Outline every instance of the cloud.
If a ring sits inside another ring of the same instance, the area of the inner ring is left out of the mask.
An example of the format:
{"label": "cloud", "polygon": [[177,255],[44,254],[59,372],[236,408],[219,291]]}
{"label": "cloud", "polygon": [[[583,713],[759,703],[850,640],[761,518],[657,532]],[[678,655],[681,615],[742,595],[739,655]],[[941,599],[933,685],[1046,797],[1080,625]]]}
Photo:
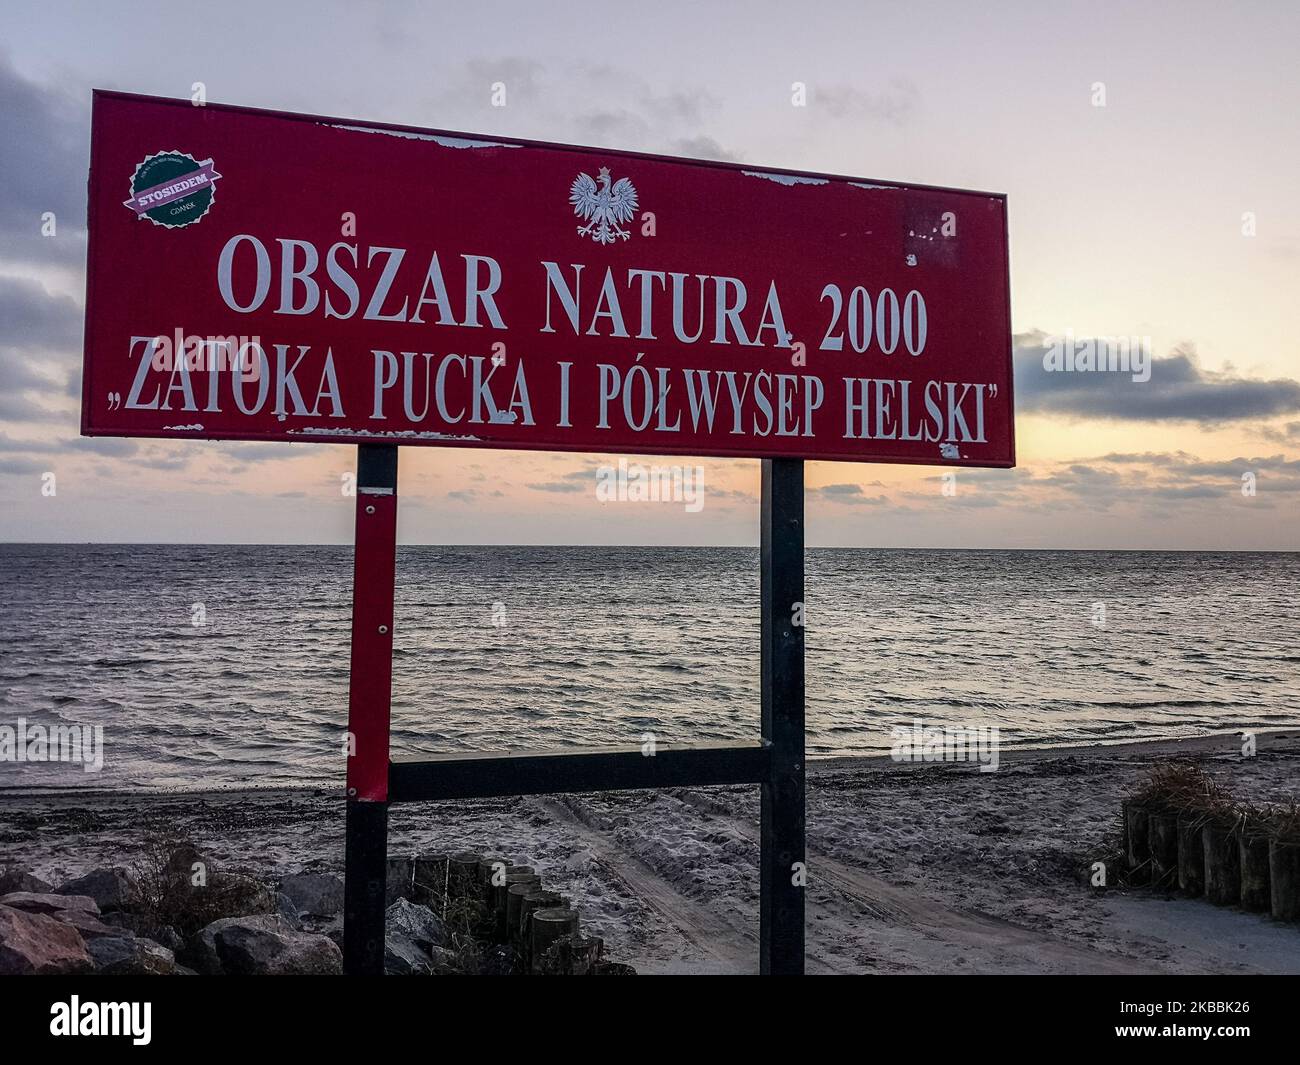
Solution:
{"label": "cloud", "polygon": [[852,483],[835,483],[808,490],[810,494],[817,498],[832,502],[857,505],[878,505],[890,502],[885,495],[867,496],[860,484]]}
{"label": "cloud", "polygon": [[740,157],[722,146],[714,138],[707,136],[698,136],[689,138],[682,138],[675,141],[671,146],[672,151],[676,154],[694,158],[728,161],[740,161]]}
{"label": "cloud", "polygon": [[0,418],[13,422],[39,422],[67,417],[59,408],[60,402],[77,393],[73,385],[79,382],[79,354],[81,346],[82,313],[75,301],[68,297],[51,293],[38,283],[28,279],[0,276],[0,323],[4,324],[0,338]]}
{"label": "cloud", "polygon": [[[558,480],[556,481],[530,483],[526,485],[530,490],[554,493],[575,493],[584,492],[586,485],[573,480]],[[589,474],[583,474],[583,481],[590,479]]]}
{"label": "cloud", "polygon": [[1190,421],[1208,425],[1300,413],[1300,381],[1284,378],[1268,380],[1242,377],[1231,371],[1218,373],[1204,370],[1198,365],[1193,348],[1182,348],[1163,358],[1151,357],[1149,381],[1134,381],[1130,372],[1053,372],[1044,368],[1045,345],[1052,339],[1038,330],[1014,337],[1016,405],[1019,412],[1125,421]]}
{"label": "cloud", "polygon": [[[663,89],[610,64],[565,61],[549,63],[516,55],[491,58],[471,57],[452,69],[443,68],[431,110],[448,117],[440,125],[550,140],[560,140],[737,162],[739,157],[707,132],[709,118],[720,109],[720,100],[703,86],[678,83]],[[493,86],[499,82],[505,89],[506,107],[493,106]]]}
{"label": "cloud", "polygon": [[[84,255],[85,221],[85,184],[88,165],[88,107],[20,76],[7,55],[0,55],[0,165],[0,257],[9,262],[75,265]],[[57,227],[55,237],[41,235],[42,215],[53,211]]]}
{"label": "cloud", "polygon": [[913,116],[919,105],[920,93],[914,84],[904,79],[894,79],[883,91],[869,92],[851,85],[839,83],[812,87],[811,104],[825,110],[835,118],[869,119],[900,126]]}
{"label": "cloud", "polygon": [[10,276],[0,276],[0,322],[4,323],[0,344],[10,348],[23,348],[47,351],[75,351],[80,348],[82,333],[82,309],[71,297],[51,293],[36,281]]}

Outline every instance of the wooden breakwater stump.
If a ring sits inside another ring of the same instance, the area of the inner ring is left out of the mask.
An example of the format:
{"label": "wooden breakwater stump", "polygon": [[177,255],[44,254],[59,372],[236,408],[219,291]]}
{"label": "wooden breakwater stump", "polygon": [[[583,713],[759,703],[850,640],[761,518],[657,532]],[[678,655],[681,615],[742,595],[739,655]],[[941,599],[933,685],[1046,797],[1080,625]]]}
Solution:
{"label": "wooden breakwater stump", "polygon": [[477,873],[478,900],[482,907],[481,917],[476,932],[478,938],[496,943],[495,936],[496,916],[494,890],[494,880],[500,878],[504,883],[504,877],[513,864],[512,859],[502,856],[485,857],[479,862]]}
{"label": "wooden breakwater stump", "polygon": [[531,917],[539,909],[568,907],[568,900],[560,893],[538,886],[525,893],[521,901],[518,927],[513,930],[522,965],[525,971],[530,971],[532,967],[531,948]]}
{"label": "wooden breakwater stump", "polygon": [[577,936],[579,919],[577,911],[567,908],[556,907],[539,909],[533,912],[531,923],[531,938],[529,954],[532,958],[542,958],[554,942],[563,936]]}
{"label": "wooden breakwater stump", "polygon": [[1254,819],[1246,819],[1237,834],[1239,852],[1240,904],[1242,908],[1252,912],[1266,913],[1271,910],[1271,882],[1269,856],[1269,837],[1263,825]]}
{"label": "wooden breakwater stump", "polygon": [[524,874],[507,874],[501,909],[497,911],[497,928],[501,943],[507,943],[517,947],[518,943],[518,927],[520,907],[523,897],[532,889],[541,886],[540,877],[532,873]]}
{"label": "wooden breakwater stump", "polygon": [[483,856],[477,852],[463,851],[451,855],[449,862],[448,891],[449,899],[454,902],[464,900],[479,901],[478,884],[478,868]]}
{"label": "wooden breakwater stump", "polygon": [[1269,841],[1270,910],[1273,919],[1288,922],[1300,922],[1300,842],[1284,838],[1274,838]]}
{"label": "wooden breakwater stump", "polygon": [[1143,884],[1150,880],[1151,869],[1150,864],[1151,859],[1148,828],[1150,808],[1146,801],[1130,800],[1121,804],[1124,830],[1124,844],[1128,883]]}
{"label": "wooden breakwater stump", "polygon": [[1202,827],[1202,848],[1204,860],[1204,895],[1211,903],[1222,906],[1234,905],[1239,902],[1241,889],[1240,872],[1240,855],[1235,822],[1225,817],[1210,817]]}
{"label": "wooden breakwater stump", "polygon": [[563,975],[635,975],[635,968],[606,960],[603,938],[580,935],[579,916],[562,893],[546,888],[532,866],[512,864],[509,857],[466,851],[452,854],[430,853],[392,860],[393,887],[400,891],[411,883],[423,900],[442,899],[441,913],[453,938],[454,960],[435,971]]}
{"label": "wooden breakwater stump", "polygon": [[499,883],[493,883],[489,901],[489,907],[491,914],[491,932],[487,938],[495,944],[505,944],[508,940],[508,928],[506,924],[507,898],[508,887],[513,883],[523,882],[522,878],[511,881],[512,876],[521,878],[536,875],[532,867],[524,865],[509,865]]}
{"label": "wooden breakwater stump", "polygon": [[386,860],[385,883],[385,907],[400,899],[413,900],[415,859],[411,857],[390,857]]}
{"label": "wooden breakwater stump", "polygon": [[540,975],[595,975],[599,966],[603,963],[604,940],[599,937],[591,937],[576,934],[558,937],[540,957],[534,959],[532,971]]}
{"label": "wooden breakwater stump", "polygon": [[413,875],[414,901],[424,904],[440,914],[443,909],[448,891],[449,864],[449,856],[442,853],[429,853],[415,856],[413,864]]}
{"label": "wooden breakwater stump", "polygon": [[1205,891],[1205,857],[1203,843],[1203,829],[1209,815],[1206,811],[1192,808],[1184,811],[1177,818],[1178,866],[1178,888],[1190,897],[1200,897]]}
{"label": "wooden breakwater stump", "polygon": [[1177,884],[1178,868],[1178,815],[1171,810],[1155,809],[1148,816],[1148,829],[1151,860],[1151,883],[1153,887],[1167,889],[1173,888]]}

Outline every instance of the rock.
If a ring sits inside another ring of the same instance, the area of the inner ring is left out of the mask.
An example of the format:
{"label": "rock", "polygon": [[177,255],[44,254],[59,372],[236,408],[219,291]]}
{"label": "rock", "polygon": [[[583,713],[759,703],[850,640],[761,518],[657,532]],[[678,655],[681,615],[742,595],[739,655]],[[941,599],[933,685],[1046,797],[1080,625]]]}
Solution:
{"label": "rock", "polygon": [[94,965],[81,934],[72,925],[42,913],[34,913],[0,905],[0,975],[67,975],[89,972]]}
{"label": "rock", "polygon": [[82,876],[69,881],[59,887],[58,893],[71,896],[87,896],[93,898],[102,912],[138,910],[143,902],[139,881],[133,872],[123,867],[96,869]]}
{"label": "rock", "polygon": [[406,938],[389,936],[385,938],[384,971],[386,975],[431,975],[433,970],[431,958],[412,941]]}
{"label": "rock", "polygon": [[233,873],[221,873],[210,879],[208,888],[195,890],[207,890],[219,894],[221,909],[232,915],[270,914],[276,911],[275,895],[268,886],[249,876]]}
{"label": "rock", "polygon": [[210,882],[218,871],[218,866],[210,857],[204,854],[191,844],[181,843],[174,847],[170,853],[166,865],[165,870],[168,875],[193,885],[197,876],[200,882]]}
{"label": "rock", "polygon": [[426,950],[433,946],[447,947],[449,936],[443,920],[429,908],[400,898],[387,908],[385,915],[385,936],[400,936],[411,940]]}
{"label": "rock", "polygon": [[167,924],[161,924],[156,920],[144,915],[127,913],[118,911],[104,915],[103,922],[119,936],[124,931],[131,934],[154,940],[175,953],[183,949],[185,941],[175,928]]}
{"label": "rock", "polygon": [[275,912],[283,917],[297,928],[302,928],[302,923],[297,905],[289,896],[282,892],[278,892],[275,897]]}
{"label": "rock", "polygon": [[104,975],[172,975],[175,971],[175,959],[172,951],[148,939],[129,935],[125,936],[94,938],[88,945],[97,973]]}
{"label": "rock", "polygon": [[[84,940],[88,943],[93,939],[103,937],[119,937],[123,934],[123,930],[102,921],[94,915],[78,910],[65,910],[51,914],[55,919],[72,926],[78,930]],[[134,931],[129,934],[134,935]]]}
{"label": "rock", "polygon": [[341,914],[312,929],[319,934],[325,934],[342,949],[344,941],[344,920]]}
{"label": "rock", "polygon": [[207,975],[216,975],[222,972],[222,963],[216,945],[216,936],[226,929],[237,925],[279,933],[290,934],[296,931],[292,925],[277,913],[253,916],[238,916],[222,918],[212,922],[204,928],[188,942],[183,960],[198,972]]}
{"label": "rock", "polygon": [[52,885],[35,876],[25,869],[17,866],[10,866],[0,872],[0,896],[16,892],[25,892],[41,894],[53,892]]}
{"label": "rock", "polygon": [[280,891],[291,899],[300,914],[328,917],[341,913],[344,905],[344,886],[342,880],[332,875],[308,872],[286,878],[281,882]]}
{"label": "rock", "polygon": [[223,972],[234,975],[338,975],[342,973],[342,952],[327,936],[278,928],[256,927],[247,922],[235,922],[215,934],[215,945]]}
{"label": "rock", "polygon": [[87,896],[65,895],[56,893],[12,892],[0,898],[0,906],[7,906],[30,913],[53,914],[62,911],[74,910],[99,915],[99,908],[94,899]]}
{"label": "rock", "polygon": [[433,971],[431,952],[444,946],[448,939],[446,927],[440,918],[427,907],[399,898],[388,907],[385,914],[385,972],[394,975],[416,975],[427,974]]}
{"label": "rock", "polygon": [[266,914],[257,916],[223,918],[207,926],[191,941],[186,958],[198,972],[209,974],[229,973],[242,974],[332,974],[342,972],[342,954],[338,946],[327,936],[300,930],[280,914]]}

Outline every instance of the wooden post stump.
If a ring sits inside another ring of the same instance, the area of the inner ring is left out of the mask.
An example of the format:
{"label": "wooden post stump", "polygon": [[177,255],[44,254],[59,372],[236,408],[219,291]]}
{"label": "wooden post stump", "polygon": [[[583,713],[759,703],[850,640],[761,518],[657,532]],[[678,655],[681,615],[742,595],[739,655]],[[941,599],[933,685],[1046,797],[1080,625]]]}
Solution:
{"label": "wooden post stump", "polygon": [[1269,912],[1271,908],[1271,882],[1269,860],[1269,841],[1267,836],[1253,826],[1247,825],[1238,833],[1240,885],[1240,903],[1243,909],[1253,912]]}
{"label": "wooden post stump", "polygon": [[447,891],[448,867],[448,856],[444,854],[425,854],[415,856],[413,876],[415,900],[440,913]]}
{"label": "wooden post stump", "polygon": [[557,938],[541,957],[534,960],[533,970],[543,975],[593,975],[603,956],[603,940],[598,937],[585,937],[581,935],[570,935]]}
{"label": "wooden post stump", "polygon": [[525,971],[530,971],[532,966],[531,949],[531,917],[537,910],[558,907],[562,908],[567,906],[567,901],[561,894],[545,889],[539,885],[525,893],[520,903],[519,927],[517,933],[521,951],[521,960]]}
{"label": "wooden post stump", "polygon": [[1125,833],[1125,843],[1129,882],[1135,884],[1146,883],[1150,878],[1150,854],[1148,829],[1149,807],[1142,803],[1129,801],[1122,804]]}
{"label": "wooden post stump", "polygon": [[[512,945],[521,956],[523,952],[519,934],[520,910],[524,896],[535,888],[540,887],[540,878],[533,874],[517,874],[507,877],[505,921],[505,934],[504,941]],[[520,879],[513,879],[516,875]]]}
{"label": "wooden post stump", "polygon": [[1151,812],[1148,818],[1148,830],[1152,872],[1152,886],[1159,888],[1171,888],[1176,885],[1178,872],[1178,835],[1177,816],[1170,811],[1159,810]]}
{"label": "wooden post stump", "polygon": [[492,897],[493,923],[493,941],[502,944],[509,942],[509,929],[507,924],[508,892],[510,886],[520,883],[541,883],[530,866],[513,866],[508,869],[504,883],[494,886]]}
{"label": "wooden post stump", "polygon": [[1217,905],[1234,905],[1240,900],[1240,858],[1237,837],[1229,823],[1211,820],[1202,827],[1202,841],[1204,860],[1205,898]]}
{"label": "wooden post stump", "polygon": [[449,872],[449,894],[452,901],[467,899],[477,900],[478,866],[482,859],[482,854],[466,851],[453,854],[450,859]]}
{"label": "wooden post stump", "polygon": [[1203,845],[1203,829],[1207,816],[1202,810],[1189,810],[1179,815],[1177,823],[1178,851],[1178,886],[1182,892],[1192,897],[1203,895],[1205,883],[1205,859]]}
{"label": "wooden post stump", "polygon": [[411,900],[413,895],[414,861],[413,857],[389,857],[386,862],[385,899],[385,908],[400,898]]}
{"label": "wooden post stump", "polygon": [[1300,843],[1275,839],[1271,839],[1269,846],[1269,858],[1271,906],[1271,914],[1274,919],[1287,922],[1300,922]]}
{"label": "wooden post stump", "polygon": [[531,944],[530,953],[533,958],[542,958],[553,943],[563,936],[577,935],[579,918],[576,911],[570,909],[557,907],[539,909],[533,913],[531,924]]}

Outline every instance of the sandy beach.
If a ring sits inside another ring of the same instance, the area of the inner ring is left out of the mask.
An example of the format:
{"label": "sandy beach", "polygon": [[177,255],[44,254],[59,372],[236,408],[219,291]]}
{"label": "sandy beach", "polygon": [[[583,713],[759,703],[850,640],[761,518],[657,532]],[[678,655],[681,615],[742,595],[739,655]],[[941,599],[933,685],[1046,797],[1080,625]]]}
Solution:
{"label": "sandy beach", "polygon": [[[808,970],[814,973],[1300,973],[1300,929],[1251,914],[1144,889],[1095,889],[1087,884],[1091,863],[1112,856],[1119,839],[1118,805],[1154,764],[1176,758],[1195,761],[1242,800],[1280,802],[1300,799],[1300,731],[1260,734],[1256,757],[1244,758],[1237,734],[1164,742],[1002,752],[1000,769],[983,774],[969,764],[896,764],[887,757],[810,762],[808,800]],[[743,973],[757,970],[757,788],[726,787],[492,800],[394,807],[390,827],[390,855],[466,849],[503,854],[536,866],[548,883],[571,897],[588,932],[605,938],[610,954],[646,973]],[[36,794],[0,793],[0,858],[56,882],[98,866],[127,863],[154,834],[191,840],[228,866],[272,878],[306,869],[342,873],[343,803],[325,790],[269,790],[158,794],[79,792]]]}

